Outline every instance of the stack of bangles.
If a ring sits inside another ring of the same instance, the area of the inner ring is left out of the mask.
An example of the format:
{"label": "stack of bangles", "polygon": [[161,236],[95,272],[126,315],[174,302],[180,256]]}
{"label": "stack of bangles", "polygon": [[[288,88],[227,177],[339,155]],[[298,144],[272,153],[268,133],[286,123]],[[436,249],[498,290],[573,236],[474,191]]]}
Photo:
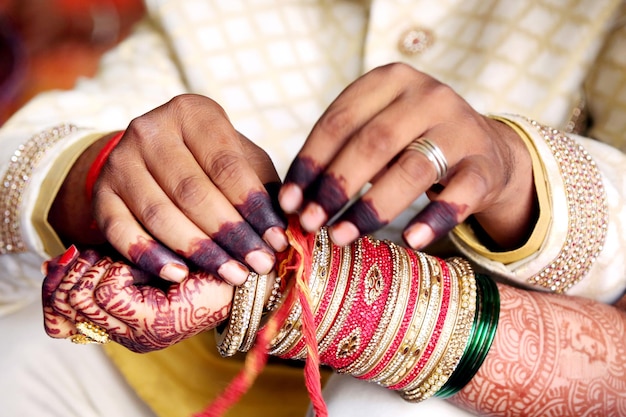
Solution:
{"label": "stack of bangles", "polygon": [[[311,265],[308,284],[320,362],[342,373],[373,382],[399,392],[407,401],[418,402],[432,396],[446,398],[461,390],[474,376],[486,357],[495,335],[499,316],[500,301],[497,286],[489,277],[474,273],[469,263],[461,258],[441,259],[369,237],[363,237],[351,245],[340,247],[332,244],[325,228],[313,238],[312,253],[303,256]],[[307,351],[302,329],[302,306],[297,298],[289,305],[285,305],[286,296],[280,300],[280,291],[290,291],[279,278],[273,285],[271,301],[264,306],[264,297],[269,284],[267,278],[252,273],[247,282],[236,289],[230,319],[226,326],[217,332],[218,348],[222,356],[231,356],[237,351],[247,351],[252,347],[256,333],[263,325],[265,319],[276,307],[289,309],[288,316],[267,347],[270,354],[286,359],[305,359]]]}

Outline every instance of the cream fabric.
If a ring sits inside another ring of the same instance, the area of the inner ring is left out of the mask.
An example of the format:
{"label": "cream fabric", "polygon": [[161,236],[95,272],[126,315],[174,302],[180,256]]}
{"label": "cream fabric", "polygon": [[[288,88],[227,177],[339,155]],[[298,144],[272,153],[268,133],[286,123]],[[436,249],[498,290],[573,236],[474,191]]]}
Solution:
{"label": "cream fabric", "polygon": [[[81,128],[51,148],[35,168],[20,206],[19,220],[28,252],[0,255],[0,314],[5,314],[39,298],[40,262],[53,253],[42,253],[44,236],[38,236],[30,224],[35,201],[50,205],[53,194],[40,187],[58,156],[87,135],[124,128],[132,119],[186,91],[206,95],[223,105],[236,128],[268,151],[282,176],[320,114],[348,83],[367,70],[394,61],[404,61],[447,82],[480,111],[518,113],[555,127],[564,127],[587,93],[587,104],[596,122],[592,134],[624,150],[626,79],[624,68],[624,0],[540,0],[525,2],[514,0],[318,0],[270,0],[247,2],[240,0],[147,0],[147,8],[152,20],[141,23],[130,38],[104,57],[98,77],[81,80],[73,91],[44,93],[30,103],[0,128],[0,173],[5,179],[7,163],[20,145],[37,133],[66,121]],[[576,293],[603,300],[613,299],[624,290],[624,197],[626,193],[622,153],[581,138],[603,172],[611,207],[610,238],[590,274],[575,288]],[[483,264],[508,277],[522,280],[550,256],[552,245],[544,244],[541,251],[511,268],[481,260]],[[432,35],[433,44],[418,55],[405,55],[397,46],[409,28],[421,29]],[[423,198],[385,231],[384,236],[397,238],[402,226],[424,202]],[[561,220],[550,229],[548,242],[562,242],[565,229]],[[557,180],[551,190],[557,200],[564,192]],[[555,208],[555,214],[565,219],[565,213]]]}

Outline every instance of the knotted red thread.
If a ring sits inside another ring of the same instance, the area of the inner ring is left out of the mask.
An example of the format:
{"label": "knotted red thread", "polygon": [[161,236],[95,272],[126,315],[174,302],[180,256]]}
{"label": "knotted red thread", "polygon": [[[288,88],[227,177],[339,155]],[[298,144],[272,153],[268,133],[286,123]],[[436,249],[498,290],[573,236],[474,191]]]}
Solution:
{"label": "knotted red thread", "polygon": [[302,307],[302,330],[307,350],[307,356],[304,371],[305,383],[315,414],[320,417],[328,417],[328,411],[322,395],[320,368],[320,362],[316,339],[314,318],[311,308],[311,296],[307,281],[311,271],[311,257],[315,240],[315,236],[302,230],[297,219],[292,218],[286,231],[291,247],[278,255],[277,272],[287,284],[287,294],[285,300],[269,319],[265,326],[259,331],[254,345],[247,355],[242,369],[219,396],[203,411],[195,415],[195,417],[220,417],[242,397],[249,389],[268,361],[268,346],[285,322],[293,305],[297,299]]}

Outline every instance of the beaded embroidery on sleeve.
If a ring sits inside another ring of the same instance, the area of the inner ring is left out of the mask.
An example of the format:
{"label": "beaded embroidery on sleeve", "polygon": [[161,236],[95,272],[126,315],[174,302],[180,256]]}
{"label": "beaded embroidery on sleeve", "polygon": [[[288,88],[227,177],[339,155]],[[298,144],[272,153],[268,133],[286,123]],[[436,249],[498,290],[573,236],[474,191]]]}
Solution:
{"label": "beaded embroidery on sleeve", "polygon": [[565,189],[569,222],[566,240],[559,253],[550,264],[528,279],[530,284],[536,285],[557,293],[564,293],[586,275],[602,249],[606,236],[608,224],[608,203],[600,172],[592,158],[582,146],[562,132],[539,124],[535,121],[528,121],[538,131],[549,147],[557,162]]}
{"label": "beaded embroidery on sleeve", "polygon": [[5,254],[26,252],[26,247],[22,234],[20,222],[22,196],[31,179],[32,173],[48,150],[65,137],[77,130],[75,126],[67,124],[63,124],[36,134],[25,143],[19,146],[10,159],[9,165],[2,181],[2,186],[0,190],[0,213],[2,213],[2,222],[0,226],[0,255]]}

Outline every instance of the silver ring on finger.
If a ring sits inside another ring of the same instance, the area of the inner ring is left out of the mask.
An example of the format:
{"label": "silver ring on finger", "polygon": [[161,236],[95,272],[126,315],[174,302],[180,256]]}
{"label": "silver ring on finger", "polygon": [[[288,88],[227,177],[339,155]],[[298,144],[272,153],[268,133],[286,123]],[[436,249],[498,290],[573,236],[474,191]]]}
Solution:
{"label": "silver ring on finger", "polygon": [[435,183],[437,183],[447,175],[448,165],[446,158],[440,148],[433,142],[426,138],[418,138],[411,142],[404,150],[413,150],[422,153],[432,163],[435,168],[437,176]]}

